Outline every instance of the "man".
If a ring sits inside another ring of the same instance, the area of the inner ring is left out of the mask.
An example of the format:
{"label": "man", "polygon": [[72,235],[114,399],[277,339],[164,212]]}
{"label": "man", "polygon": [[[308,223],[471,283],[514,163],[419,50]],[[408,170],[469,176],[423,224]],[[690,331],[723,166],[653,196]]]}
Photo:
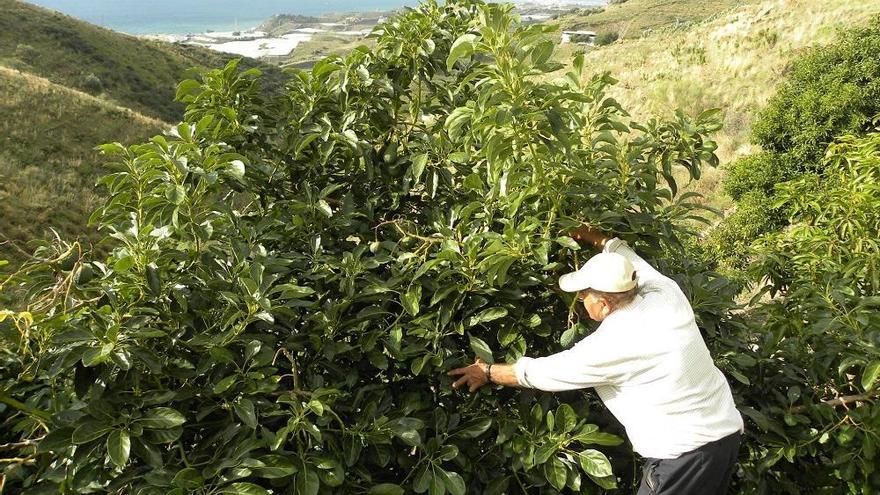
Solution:
{"label": "man", "polygon": [[691,306],[676,283],[660,273],[639,256],[624,241],[583,226],[573,234],[576,239],[589,242],[604,251],[591,258],[580,270],[561,276],[559,286],[565,292],[576,292],[591,318],[601,323],[597,330],[568,350],[543,358],[520,358],[514,365],[502,364],[487,365],[479,359],[472,365],[450,371],[449,375],[460,377],[453,384],[454,389],[466,384],[472,393],[489,382],[505,386],[529,387],[552,392],[593,387],[607,407],[624,426],[635,451],[646,459],[639,494],[688,495],[725,494],[733,473],[743,425],[726,379],[714,364],[697,326]]}

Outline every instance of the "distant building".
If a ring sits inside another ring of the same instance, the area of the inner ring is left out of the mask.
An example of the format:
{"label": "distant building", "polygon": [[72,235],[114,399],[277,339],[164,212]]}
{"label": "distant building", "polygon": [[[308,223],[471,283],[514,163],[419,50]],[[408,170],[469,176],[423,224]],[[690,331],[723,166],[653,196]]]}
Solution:
{"label": "distant building", "polygon": [[561,43],[568,43],[585,44],[590,45],[595,44],[597,33],[590,31],[563,31],[562,34]]}

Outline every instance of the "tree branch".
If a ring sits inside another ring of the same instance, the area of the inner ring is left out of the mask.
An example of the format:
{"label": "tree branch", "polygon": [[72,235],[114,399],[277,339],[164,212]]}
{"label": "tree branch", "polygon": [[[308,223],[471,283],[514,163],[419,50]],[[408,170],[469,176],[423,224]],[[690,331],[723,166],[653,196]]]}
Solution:
{"label": "tree branch", "polygon": [[13,408],[36,417],[44,421],[48,421],[50,418],[50,414],[44,411],[39,410],[25,404],[7,395],[3,392],[0,392],[0,403],[3,403]]}
{"label": "tree branch", "polygon": [[[854,395],[844,396],[834,399],[826,400],[820,403],[833,407],[844,406],[852,403],[859,402],[869,401],[880,396],[880,390],[874,390],[866,393]],[[803,412],[814,406],[812,405],[800,405],[790,409],[790,412],[795,413]]]}

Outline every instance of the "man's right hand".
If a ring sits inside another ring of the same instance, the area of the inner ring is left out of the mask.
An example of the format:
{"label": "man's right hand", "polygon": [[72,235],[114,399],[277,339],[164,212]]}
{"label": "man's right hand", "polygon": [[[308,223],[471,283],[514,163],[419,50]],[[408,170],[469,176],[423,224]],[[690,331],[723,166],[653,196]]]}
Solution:
{"label": "man's right hand", "polygon": [[570,236],[576,240],[582,242],[587,242],[599,249],[602,249],[607,241],[612,238],[600,230],[588,225],[583,225],[571,232]]}

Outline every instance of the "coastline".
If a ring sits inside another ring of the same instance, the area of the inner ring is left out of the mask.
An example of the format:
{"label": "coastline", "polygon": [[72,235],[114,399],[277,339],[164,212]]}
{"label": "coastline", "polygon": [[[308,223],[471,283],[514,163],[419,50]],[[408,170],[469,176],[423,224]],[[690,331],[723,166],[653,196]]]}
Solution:
{"label": "coastline", "polygon": [[[400,9],[390,11],[337,13],[320,16],[305,16],[293,14],[277,14],[255,26],[239,30],[213,31],[209,30],[201,33],[175,34],[157,34],[135,35],[142,38],[199,46],[220,52],[260,59],[268,59],[290,57],[301,44],[311,42],[317,37],[331,37],[337,39],[336,43],[346,44],[367,38],[373,28]],[[517,4],[517,8],[523,21],[528,23],[547,21],[559,14],[579,8],[605,6],[608,2],[604,0],[531,0]]]}

